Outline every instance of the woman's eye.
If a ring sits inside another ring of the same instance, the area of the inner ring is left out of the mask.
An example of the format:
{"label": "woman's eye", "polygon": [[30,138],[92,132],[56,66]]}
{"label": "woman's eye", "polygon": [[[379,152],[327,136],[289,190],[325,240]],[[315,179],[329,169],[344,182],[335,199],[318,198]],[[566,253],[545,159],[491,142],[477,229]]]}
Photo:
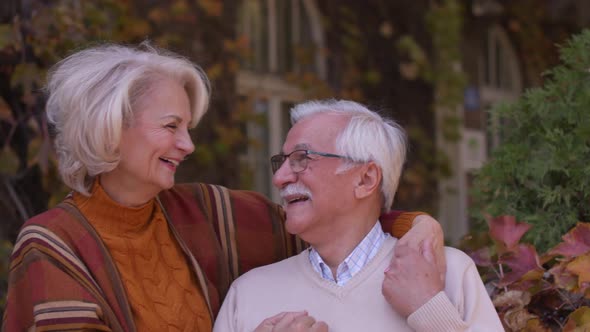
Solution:
{"label": "woman's eye", "polygon": [[179,127],[175,124],[169,124],[165,126],[168,128],[172,129],[176,129]]}

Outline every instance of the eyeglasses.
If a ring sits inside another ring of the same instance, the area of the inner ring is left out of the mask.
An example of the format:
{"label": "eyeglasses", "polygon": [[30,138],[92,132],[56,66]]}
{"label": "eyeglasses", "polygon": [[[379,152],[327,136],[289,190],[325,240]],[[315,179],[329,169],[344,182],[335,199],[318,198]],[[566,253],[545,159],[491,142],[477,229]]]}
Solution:
{"label": "eyeglasses", "polygon": [[288,154],[279,154],[275,155],[270,158],[271,163],[271,167],[273,174],[282,166],[286,159],[289,159],[289,165],[294,173],[298,173],[303,171],[307,168],[309,160],[313,160],[309,156],[310,154],[317,155],[325,157],[336,158],[352,159],[352,158],[335,154],[312,151],[313,150],[295,150]]}

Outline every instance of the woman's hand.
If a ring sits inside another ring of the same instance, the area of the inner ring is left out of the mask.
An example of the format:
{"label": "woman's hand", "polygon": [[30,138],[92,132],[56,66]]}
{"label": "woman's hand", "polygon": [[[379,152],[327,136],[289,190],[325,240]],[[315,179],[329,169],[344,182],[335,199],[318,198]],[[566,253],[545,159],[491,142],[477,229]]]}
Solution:
{"label": "woman's hand", "polygon": [[420,251],[406,244],[397,244],[395,248],[394,255],[389,267],[385,270],[385,275],[382,287],[382,293],[393,309],[401,315],[407,317],[418,309],[437,294],[444,289],[444,284],[440,277],[439,271],[435,263],[435,257],[430,240],[425,240]]}
{"label": "woman's hand", "polygon": [[440,225],[433,217],[424,214],[416,217],[413,221],[412,228],[402,237],[396,242],[396,251],[398,246],[407,246],[422,253],[425,247],[425,242],[430,242],[434,253],[434,262],[438,269],[442,283],[444,286],[446,271],[446,262],[444,250],[444,236],[443,231]]}

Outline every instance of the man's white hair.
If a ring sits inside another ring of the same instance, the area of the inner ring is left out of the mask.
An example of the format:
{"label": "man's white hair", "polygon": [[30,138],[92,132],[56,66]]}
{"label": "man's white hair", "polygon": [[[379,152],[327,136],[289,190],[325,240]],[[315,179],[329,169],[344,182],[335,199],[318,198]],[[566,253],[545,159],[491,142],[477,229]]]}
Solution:
{"label": "man's white hair", "polygon": [[331,99],[329,100],[311,101],[296,105],[291,111],[291,121],[293,125],[305,118],[322,113],[342,114],[350,117],[350,121],[336,139],[336,153],[350,157],[353,161],[345,161],[342,167],[336,171],[342,171],[349,168],[356,162],[365,162],[372,161],[382,170],[382,181],[380,185],[380,189],[382,196],[382,212],[387,212],[391,209],[405,160],[407,147],[405,131],[392,119],[385,118],[361,104],[352,101]]}

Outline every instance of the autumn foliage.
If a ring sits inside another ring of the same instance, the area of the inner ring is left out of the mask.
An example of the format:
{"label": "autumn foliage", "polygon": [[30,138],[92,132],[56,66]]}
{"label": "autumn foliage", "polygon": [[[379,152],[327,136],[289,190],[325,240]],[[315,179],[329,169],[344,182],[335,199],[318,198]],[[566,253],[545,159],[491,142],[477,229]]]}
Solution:
{"label": "autumn foliage", "polygon": [[498,312],[507,331],[587,331],[590,327],[590,223],[579,223],[562,237],[563,241],[544,253],[540,253],[530,244],[521,242],[522,236],[531,229],[531,225],[523,222],[519,222],[511,215],[488,219],[489,233],[478,236],[474,235],[466,238],[463,246],[477,264]]}

